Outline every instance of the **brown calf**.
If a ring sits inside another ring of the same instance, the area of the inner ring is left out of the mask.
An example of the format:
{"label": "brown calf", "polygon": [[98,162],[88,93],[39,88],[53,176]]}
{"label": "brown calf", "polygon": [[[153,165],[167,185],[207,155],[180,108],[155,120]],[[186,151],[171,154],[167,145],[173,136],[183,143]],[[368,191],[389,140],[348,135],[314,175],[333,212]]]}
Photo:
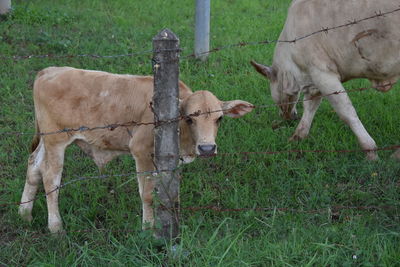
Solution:
{"label": "brown calf", "polygon": [[[34,84],[34,95],[36,126],[36,132],[51,132],[66,128],[88,127],[133,121],[140,122],[154,122],[150,104],[153,94],[153,78],[149,76],[120,75],[97,71],[83,70],[67,67],[50,67],[39,72]],[[39,182],[43,179],[45,191],[49,193],[60,186],[64,159],[64,151],[68,145],[75,143],[89,155],[100,169],[117,155],[130,153],[135,160],[137,172],[151,171],[155,170],[151,156],[154,150],[153,143],[153,131],[154,125],[146,125],[119,127],[112,131],[105,130],[73,132],[48,135],[35,135],[32,145],[32,153],[29,158],[26,182],[21,202],[32,200],[35,196]],[[199,112],[218,111],[180,121],[180,151],[183,163],[188,163],[194,160],[194,155],[214,155],[217,151],[215,140],[220,120],[225,115],[236,118],[252,111],[253,105],[242,100],[220,101],[210,91],[198,91],[193,93],[184,83],[179,82],[181,115],[187,115]],[[154,222],[152,205],[153,179],[150,175],[139,174],[138,179],[143,208],[143,225],[147,224],[151,227]],[[48,219],[48,227],[52,233],[62,232],[62,223],[58,205],[58,190],[47,195]],[[20,205],[19,214],[28,221],[32,220],[33,201]]]}

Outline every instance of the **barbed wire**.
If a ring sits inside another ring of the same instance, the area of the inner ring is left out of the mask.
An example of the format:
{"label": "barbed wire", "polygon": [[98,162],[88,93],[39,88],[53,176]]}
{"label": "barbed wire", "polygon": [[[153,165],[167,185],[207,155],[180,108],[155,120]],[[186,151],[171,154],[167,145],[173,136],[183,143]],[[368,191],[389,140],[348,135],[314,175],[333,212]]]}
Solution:
{"label": "barbed wire", "polygon": [[325,149],[313,150],[291,149],[287,150],[275,151],[252,151],[248,152],[246,151],[236,152],[220,153],[215,156],[219,156],[240,155],[271,155],[289,153],[345,153],[366,152],[388,151],[391,151],[396,150],[400,148],[400,145],[391,145],[393,146],[388,146],[379,148],[371,149],[343,149],[335,150],[333,149],[329,150]]}
{"label": "barbed wire", "polygon": [[[120,174],[108,174],[92,176],[83,176],[75,178],[56,187],[52,190],[42,195],[39,195],[32,199],[27,201],[21,202],[0,203],[0,207],[25,204],[35,201],[41,197],[45,197],[54,192],[60,190],[68,185],[87,180],[102,180],[114,177],[126,177],[138,175],[148,175],[154,178],[157,177],[158,174],[168,172],[177,172],[182,170],[183,165],[173,169],[163,170],[152,170],[137,172],[132,172]],[[384,151],[395,150],[400,149],[400,145],[393,145],[384,147],[372,149],[358,149],[336,150],[306,150],[296,149],[276,151],[247,151],[235,152],[219,153],[211,157],[222,157],[240,155],[271,155],[289,153],[348,153],[363,152]],[[186,174],[191,173],[198,173],[203,171],[188,171],[190,172],[185,172]],[[180,158],[187,156],[197,156],[195,155],[181,155]]]}
{"label": "barbed wire", "polygon": [[0,57],[1,59],[18,60],[28,59],[39,58],[43,59],[44,58],[57,58],[55,59],[62,58],[82,58],[86,57],[91,58],[111,58],[130,57],[137,56],[147,54],[152,54],[154,50],[146,50],[144,51],[138,52],[125,54],[109,55],[88,54],[68,55],[45,54],[43,55],[29,55],[13,56],[9,56],[1,55]]}
{"label": "barbed wire", "polygon": [[68,185],[87,180],[102,180],[107,179],[113,177],[127,177],[137,175],[149,175],[155,177],[160,173],[165,172],[175,172],[179,169],[177,167],[176,169],[166,170],[153,170],[137,172],[132,172],[120,174],[108,174],[92,176],[83,176],[75,178],[67,182],[63,183],[58,186],[57,186],[52,190],[42,195],[39,195],[34,198],[33,199],[22,202],[20,202],[0,203],[0,207],[14,205],[20,205],[29,203],[35,201],[41,197],[45,197],[54,192],[60,190]]}
{"label": "barbed wire", "polygon": [[191,58],[209,54],[217,52],[228,49],[236,48],[240,48],[248,46],[261,45],[266,45],[280,43],[295,43],[299,41],[303,40],[315,35],[322,33],[327,33],[331,31],[346,27],[352,26],[365,21],[377,18],[383,17],[386,15],[392,14],[400,11],[400,7],[393,10],[385,12],[379,11],[374,11],[374,15],[360,19],[353,19],[346,23],[339,25],[331,27],[325,27],[320,30],[315,31],[311,33],[289,40],[267,40],[255,42],[241,42],[218,47],[211,49],[211,50],[199,53],[194,53],[181,57],[181,59]]}
{"label": "barbed wire", "polygon": [[[112,131],[118,128],[122,127],[126,127],[148,125],[153,125],[156,127],[161,125],[175,122],[186,119],[190,117],[197,117],[205,115],[205,116],[209,115],[213,113],[226,112],[231,110],[231,108],[227,109],[220,109],[209,111],[204,112],[200,111],[190,114],[186,115],[181,115],[175,118],[168,120],[164,120],[144,122],[140,122],[132,121],[120,123],[115,123],[104,125],[91,127],[83,125],[75,128],[66,128],[54,131],[33,133],[34,132],[22,132],[14,131],[0,132],[0,135],[34,135],[43,136],[75,132],[83,132],[99,130],[108,130]],[[382,87],[395,85],[392,83],[386,84],[374,87],[365,87],[332,92],[333,93],[316,95],[308,99],[299,100],[290,102],[269,104],[261,105],[253,105],[249,108],[267,109],[288,105],[302,103],[315,100],[315,99],[327,97],[341,94],[345,94],[357,92],[360,92],[371,89],[376,89],[376,87]],[[152,104],[150,102],[150,107]]]}
{"label": "barbed wire", "polygon": [[[240,42],[232,44],[216,47],[204,52],[198,53],[193,53],[186,55],[181,56],[180,59],[185,59],[192,58],[217,52],[224,50],[235,48],[240,48],[249,46],[262,45],[267,45],[279,43],[295,43],[321,33],[325,33],[342,28],[349,27],[356,25],[362,22],[378,18],[384,17],[388,15],[396,13],[400,11],[400,6],[392,10],[384,12],[379,10],[374,12],[374,15],[359,19],[352,19],[347,22],[340,25],[329,27],[324,27],[321,29],[295,38],[290,40],[267,40],[252,42]],[[111,55],[88,54],[68,55],[57,55],[53,54],[33,55],[13,55],[15,56],[0,55],[0,59],[18,60],[22,60],[38,58],[83,58],[85,57],[97,59],[106,58],[111,58],[132,57],[141,55],[154,53],[153,49],[141,51],[132,53]],[[186,49],[169,49],[163,50],[163,49],[156,52],[167,51],[176,51],[180,52]]]}
{"label": "barbed wire", "polygon": [[[262,213],[272,212],[274,217],[276,215],[291,213],[302,214],[328,214],[330,219],[334,221],[340,219],[341,211],[348,210],[367,211],[390,210],[399,208],[400,206],[396,205],[385,205],[379,206],[375,205],[365,206],[352,206],[334,205],[316,209],[299,209],[280,207],[258,207],[246,208],[248,207],[240,208],[228,208],[218,205],[211,205],[207,206],[191,206],[181,207],[181,210],[191,212],[212,211],[210,212],[227,213],[254,212],[264,212]],[[67,230],[62,233],[65,234],[75,234],[99,232],[116,233],[140,233],[142,230],[134,229],[119,229],[97,228],[84,228],[86,229]],[[54,234],[49,232],[21,230],[7,233],[12,234],[31,234],[33,238],[37,238],[49,236],[53,236]],[[356,215],[360,217],[360,214]]]}
{"label": "barbed wire", "polygon": [[183,207],[180,209],[191,211],[198,211],[205,210],[219,212],[235,212],[254,211],[258,212],[273,211],[285,212],[300,213],[315,214],[328,211],[329,212],[336,212],[340,210],[373,210],[386,209],[390,209],[394,207],[400,207],[395,205],[391,206],[386,205],[384,206],[344,206],[340,205],[327,207],[318,209],[300,209],[286,208],[272,207],[268,208],[262,207],[256,207],[250,208],[246,207],[242,208],[229,208],[213,205],[208,206],[188,207]]}

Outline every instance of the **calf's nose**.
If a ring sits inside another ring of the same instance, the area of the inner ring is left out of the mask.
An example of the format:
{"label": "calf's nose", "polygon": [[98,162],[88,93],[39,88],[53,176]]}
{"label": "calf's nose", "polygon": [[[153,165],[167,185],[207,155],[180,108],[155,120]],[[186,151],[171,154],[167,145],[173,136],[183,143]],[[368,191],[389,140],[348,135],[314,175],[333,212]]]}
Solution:
{"label": "calf's nose", "polygon": [[216,150],[216,145],[198,145],[198,151],[199,151],[201,156],[209,156],[214,154]]}

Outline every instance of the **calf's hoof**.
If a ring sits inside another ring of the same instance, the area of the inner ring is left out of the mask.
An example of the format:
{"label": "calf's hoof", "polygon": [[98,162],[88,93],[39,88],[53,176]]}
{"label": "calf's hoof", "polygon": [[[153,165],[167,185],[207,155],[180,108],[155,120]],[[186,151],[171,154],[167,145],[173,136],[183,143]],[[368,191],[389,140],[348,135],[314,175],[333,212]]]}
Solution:
{"label": "calf's hoof", "polygon": [[142,222],[142,229],[143,231],[147,231],[150,230],[150,231],[154,230],[154,222],[153,222],[145,221],[147,222]]}
{"label": "calf's hoof", "polygon": [[56,232],[51,232],[51,236],[56,237],[61,237],[61,238],[66,235],[66,231],[63,229],[60,230]]}
{"label": "calf's hoof", "polygon": [[22,207],[20,207],[18,212],[20,216],[23,220],[28,222],[31,223],[33,219],[31,212]]}
{"label": "calf's hoof", "polygon": [[62,226],[62,223],[56,223],[58,224],[53,224],[48,226],[48,228],[51,234],[58,235],[64,235],[66,233]]}

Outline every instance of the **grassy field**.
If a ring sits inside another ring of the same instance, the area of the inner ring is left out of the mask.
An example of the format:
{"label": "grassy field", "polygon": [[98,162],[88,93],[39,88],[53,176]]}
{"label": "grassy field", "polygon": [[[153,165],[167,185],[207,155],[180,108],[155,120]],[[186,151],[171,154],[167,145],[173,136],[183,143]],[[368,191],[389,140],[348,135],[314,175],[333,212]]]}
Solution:
{"label": "grassy field", "polygon": [[[1,204],[19,201],[23,188],[31,136],[0,134],[0,266],[103,266],[163,266],[400,266],[400,164],[390,159],[390,152],[380,152],[380,161],[367,162],[362,153],[297,153],[272,155],[224,156],[199,160],[184,167],[180,201],[184,208],[213,205],[225,208],[245,208],[262,207],[276,209],[271,211],[218,212],[210,210],[182,211],[181,244],[175,252],[160,249],[149,233],[141,231],[141,206],[135,177],[116,177],[103,180],[91,180],[70,184],[60,192],[60,209],[67,234],[61,238],[48,235],[46,205],[44,196],[35,202],[33,223],[27,224],[19,219],[16,205],[2,206]],[[12,16],[0,22],[0,55],[87,54],[113,55],[151,50],[151,40],[161,29],[168,27],[180,37],[183,55],[192,54],[194,35],[194,1],[173,0],[169,1],[107,0],[45,0],[31,1],[13,0],[14,10]],[[271,126],[280,120],[277,109],[257,109],[241,119],[225,119],[218,136],[219,152],[254,151],[271,151],[291,149],[358,149],[357,141],[350,129],[341,122],[325,100],[317,114],[308,140],[297,143],[288,142],[296,124],[284,124],[275,130]],[[32,85],[36,72],[48,66],[69,66],[120,73],[151,74],[151,53],[134,57],[96,59],[87,57],[63,58],[34,58],[22,60],[0,59],[0,124],[1,132],[33,132],[33,116]],[[272,62],[273,45],[256,45],[220,51],[211,55],[205,64],[188,58],[181,62],[180,78],[194,90],[208,89],[224,100],[241,99],[257,104],[272,104],[267,82],[248,64],[252,58],[267,64]],[[286,17],[289,0],[212,1],[211,46],[217,47],[235,43],[277,39]],[[370,90],[350,95],[363,123],[380,147],[400,143],[399,133],[400,119],[398,108],[400,97],[397,85],[394,90],[384,94]],[[95,164],[73,146],[67,149],[63,182],[67,182],[78,176],[99,175]],[[134,172],[134,161],[127,155],[111,162],[106,170],[106,174]],[[388,206],[384,208],[364,210],[330,210],[335,206]],[[347,88],[357,88],[369,84],[360,80],[345,84]],[[280,207],[298,211],[279,211]]]}

